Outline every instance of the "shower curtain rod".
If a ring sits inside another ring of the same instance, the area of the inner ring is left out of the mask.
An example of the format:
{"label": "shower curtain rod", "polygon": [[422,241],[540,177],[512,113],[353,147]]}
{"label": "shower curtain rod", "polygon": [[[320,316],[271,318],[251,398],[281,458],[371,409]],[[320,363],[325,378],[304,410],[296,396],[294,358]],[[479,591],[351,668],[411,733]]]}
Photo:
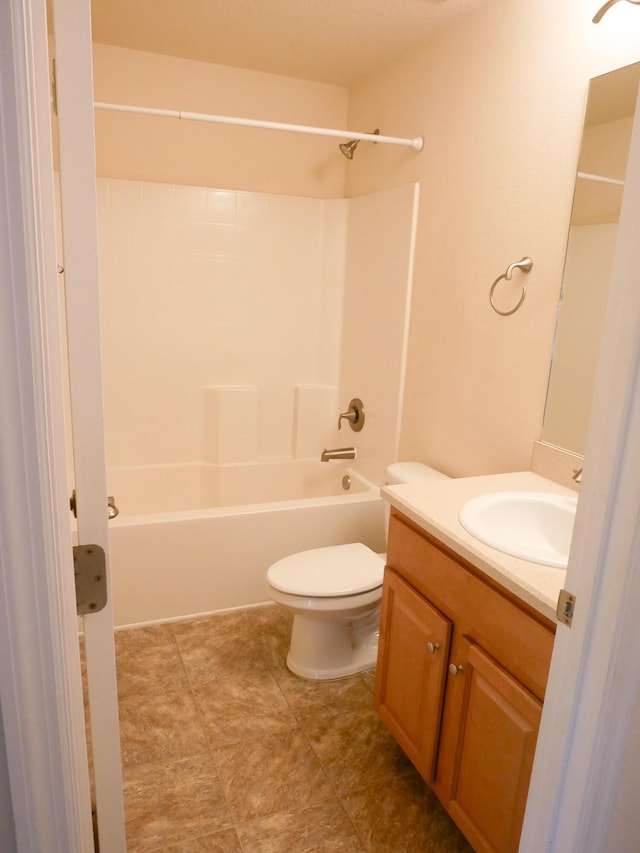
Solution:
{"label": "shower curtain rod", "polygon": [[148,115],[153,115],[205,122],[276,130],[334,137],[348,140],[369,141],[373,142],[400,145],[411,148],[416,151],[422,151],[424,144],[424,137],[405,138],[330,129],[326,128],[225,116],[183,111],[95,102],[93,107],[97,109]]}

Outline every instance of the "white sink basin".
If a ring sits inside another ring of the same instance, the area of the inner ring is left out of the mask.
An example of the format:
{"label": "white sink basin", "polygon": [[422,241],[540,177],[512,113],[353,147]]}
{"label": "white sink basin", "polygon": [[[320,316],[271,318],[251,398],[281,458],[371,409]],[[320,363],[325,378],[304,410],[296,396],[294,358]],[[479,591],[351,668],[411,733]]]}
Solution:
{"label": "white sink basin", "polygon": [[479,540],[507,554],[541,564],[566,569],[578,498],[545,493],[527,492],[502,492],[480,496],[469,501],[459,511],[459,521],[466,530]]}

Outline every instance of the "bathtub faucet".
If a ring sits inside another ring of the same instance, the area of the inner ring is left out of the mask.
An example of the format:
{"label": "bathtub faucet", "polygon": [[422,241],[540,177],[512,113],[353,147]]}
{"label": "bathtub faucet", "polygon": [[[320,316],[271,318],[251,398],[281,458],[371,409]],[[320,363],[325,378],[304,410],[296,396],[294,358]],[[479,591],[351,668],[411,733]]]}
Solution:
{"label": "bathtub faucet", "polygon": [[356,447],[344,447],[346,448],[328,449],[323,449],[321,456],[321,462],[327,462],[331,460],[342,459],[356,459]]}

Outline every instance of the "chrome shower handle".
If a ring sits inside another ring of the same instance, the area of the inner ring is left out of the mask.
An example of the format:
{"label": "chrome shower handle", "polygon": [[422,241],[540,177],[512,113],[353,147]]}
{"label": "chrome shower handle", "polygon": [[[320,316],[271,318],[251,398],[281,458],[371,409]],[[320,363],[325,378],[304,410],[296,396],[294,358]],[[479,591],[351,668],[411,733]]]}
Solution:
{"label": "chrome shower handle", "polygon": [[338,420],[338,429],[341,429],[341,422],[343,418],[349,421],[351,425],[355,424],[358,418],[358,416],[356,412],[352,410],[340,414]]}
{"label": "chrome shower handle", "polygon": [[351,428],[354,431],[359,431],[363,428],[365,417],[363,402],[357,398],[353,398],[350,402],[348,411],[340,414],[338,420],[338,429],[341,429],[342,418],[348,420]]}

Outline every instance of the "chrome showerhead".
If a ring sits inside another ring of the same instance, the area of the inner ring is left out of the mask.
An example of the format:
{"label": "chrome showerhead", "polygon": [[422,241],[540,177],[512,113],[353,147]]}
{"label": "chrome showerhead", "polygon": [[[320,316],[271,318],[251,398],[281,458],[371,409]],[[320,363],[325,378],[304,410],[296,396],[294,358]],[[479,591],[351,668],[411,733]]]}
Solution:
{"label": "chrome showerhead", "polygon": [[[339,148],[342,153],[347,159],[351,160],[353,159],[355,150],[359,144],[359,140],[351,140],[344,143],[339,144]],[[379,129],[373,130],[373,134],[378,134],[380,133]]]}
{"label": "chrome showerhead", "polygon": [[359,140],[352,140],[345,143],[340,143],[339,148],[342,153],[347,159],[352,160],[354,155],[355,150],[359,144]]}

